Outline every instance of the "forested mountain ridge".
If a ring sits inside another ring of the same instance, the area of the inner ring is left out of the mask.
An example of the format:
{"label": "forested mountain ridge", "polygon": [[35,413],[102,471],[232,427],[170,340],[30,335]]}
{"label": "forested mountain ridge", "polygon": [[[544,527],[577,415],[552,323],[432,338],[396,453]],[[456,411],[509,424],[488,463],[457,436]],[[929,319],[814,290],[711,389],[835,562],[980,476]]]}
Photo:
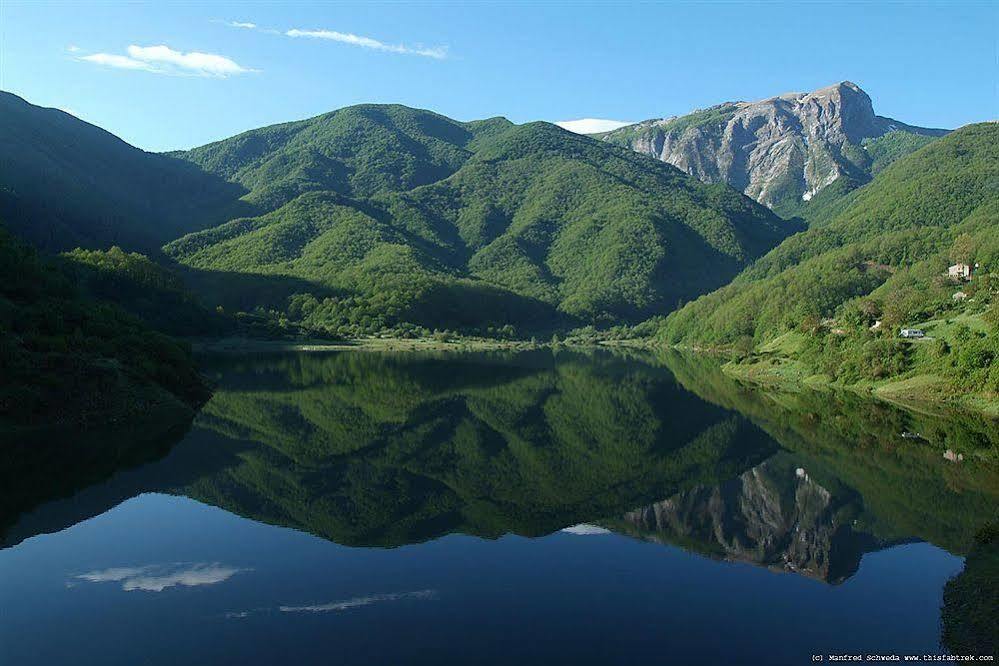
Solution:
{"label": "forested mountain ridge", "polygon": [[60,110],[35,106],[15,95],[0,90],[0,214],[11,231],[47,251],[61,251],[75,248],[106,249],[114,244],[148,253],[157,250],[162,244],[185,233],[216,224],[251,209],[238,199],[244,190],[179,159],[137,149],[108,132]]}
{"label": "forested mountain ridge", "polygon": [[[726,346],[778,358],[791,357],[804,363],[806,373],[821,373],[845,383],[927,373],[961,379],[962,389],[999,389],[999,324],[996,315],[999,262],[999,124],[984,123],[966,126],[896,162],[850,198],[850,204],[829,222],[791,237],[748,268],[730,284],[669,315],[662,332],[668,343],[696,346]],[[932,339],[914,345],[898,339],[900,327],[920,327]],[[948,266],[960,264],[971,266],[971,278],[948,276]]]}
{"label": "forested mountain ridge", "polygon": [[875,114],[870,97],[854,83],[844,81],[810,93],[788,93],[755,102],[728,102],[681,116],[649,120],[599,135],[602,139],[666,161],[707,182],[726,182],[781,214],[808,216],[814,207],[808,203],[837,180],[839,192],[862,185],[894,161],[946,133],[946,130],[916,127]]}
{"label": "forested mountain ridge", "polygon": [[163,248],[174,260],[198,269],[297,277],[335,293],[329,298],[306,292],[289,304],[288,315],[316,328],[349,336],[403,325],[481,329],[511,325],[521,330],[562,324],[636,320],[670,308],[722,283],[797,227],[722,185],[705,185],[668,165],[540,122],[516,126],[501,118],[461,124],[431,113],[395,106],[366,105],[345,109],[307,121],[260,130],[184,154],[251,188],[245,199],[265,208],[287,202],[261,216],[240,219],[175,240]]}
{"label": "forested mountain ridge", "polygon": [[302,193],[310,191],[329,191],[355,198],[364,198],[385,192],[406,190],[443,179],[458,169],[472,154],[477,141],[513,126],[508,120],[501,118],[462,123],[432,112],[398,105],[365,104],[339,109],[313,118],[251,130],[230,138],[171,155],[194,163],[208,171],[245,187],[249,192],[247,198],[266,211],[275,209]]}
{"label": "forested mountain ridge", "polygon": [[[543,332],[571,326],[639,321],[720,285],[796,228],[723,185],[706,185],[658,161],[542,123],[517,126],[502,118],[461,123],[432,112],[395,105],[358,105],[304,120],[262,128],[188,151],[159,155],[142,152],[97,128],[60,111],[39,108],[7,93],[0,137],[7,145],[0,167],[0,200],[12,231],[46,250],[122,248],[177,262],[192,286],[217,285],[201,294],[212,308],[245,309],[261,278],[285,285],[282,298],[248,305],[275,321],[335,335],[395,334],[447,329],[484,333]],[[163,244],[169,259],[158,256]]]}

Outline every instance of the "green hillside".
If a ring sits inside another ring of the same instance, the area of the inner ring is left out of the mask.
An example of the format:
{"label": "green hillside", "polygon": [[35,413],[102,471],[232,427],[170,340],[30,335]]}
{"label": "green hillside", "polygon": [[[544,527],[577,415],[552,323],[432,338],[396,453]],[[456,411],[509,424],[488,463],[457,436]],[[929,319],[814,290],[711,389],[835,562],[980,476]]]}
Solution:
{"label": "green hillside", "polygon": [[[748,268],[730,284],[689,304],[668,318],[661,334],[668,343],[698,346],[725,346],[803,362],[805,373],[819,373],[844,382],[885,379],[926,372],[962,378],[962,388],[999,390],[999,364],[991,363],[999,354],[995,303],[999,251],[999,124],[985,123],[963,128],[896,162],[851,196],[850,203],[829,222],[790,237]],[[970,282],[957,282],[944,275],[955,261],[980,265]],[[933,339],[914,344],[898,340],[899,327],[922,325]]]}
{"label": "green hillside", "polygon": [[109,133],[59,110],[35,106],[12,94],[0,91],[0,214],[11,231],[47,251],[61,251],[80,246],[100,250],[117,244],[129,250],[155,251],[166,241],[250,210],[246,203],[237,201],[244,189],[203,171],[182,160],[137,149]]}
{"label": "green hillside", "polygon": [[398,105],[359,105],[338,110],[310,119],[261,128],[191,150],[174,154],[226,179],[244,186],[249,192],[246,199],[267,210],[273,210],[303,193],[313,191],[329,191],[357,198],[365,198],[382,192],[406,190],[443,179],[458,169],[470,156],[477,139],[512,126],[510,122],[500,118],[472,123],[461,123],[431,112]]}
{"label": "green hillside", "polygon": [[31,249],[0,228],[0,427],[63,423],[79,426],[105,425],[123,415],[148,416],[164,409],[190,418],[191,408],[206,400],[208,392],[195,369],[187,349],[163,335],[153,332],[116,306],[84,298],[57,260],[43,260]]}
{"label": "green hillside", "polygon": [[225,333],[233,329],[233,323],[224,315],[206,308],[198,301],[176,272],[154,262],[144,255],[137,253],[128,253],[115,246],[107,250],[86,250],[78,248],[62,255],[62,268],[86,298],[115,304],[156,330],[171,335],[216,335]]}
{"label": "green hillside", "polygon": [[245,199],[271,211],[182,237],[163,248],[174,259],[192,269],[299,278],[314,286],[289,301],[283,316],[329,332],[350,335],[416,326],[483,330],[506,326],[530,331],[567,323],[637,320],[723,284],[754,258],[772,247],[795,227],[727,187],[705,185],[667,165],[541,122],[516,127],[501,118],[465,124],[406,107],[370,105],[345,109],[309,120],[258,130],[182,155],[250,189]]}
{"label": "green hillside", "polygon": [[844,162],[844,174],[807,201],[798,198],[786,200],[782,205],[775,207],[775,211],[786,217],[798,216],[812,226],[820,225],[832,219],[852,202],[857,189],[869,182],[891,164],[938,139],[945,132],[938,130],[927,130],[911,127],[899,123],[900,127],[889,131],[880,136],[864,139],[858,144],[845,144],[840,157]]}

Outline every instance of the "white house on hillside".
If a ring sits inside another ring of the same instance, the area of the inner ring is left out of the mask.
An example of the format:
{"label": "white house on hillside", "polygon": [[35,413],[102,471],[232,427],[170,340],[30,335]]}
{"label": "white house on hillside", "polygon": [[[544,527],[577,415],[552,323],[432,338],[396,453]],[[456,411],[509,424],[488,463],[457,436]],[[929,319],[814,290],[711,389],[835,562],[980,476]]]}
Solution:
{"label": "white house on hillside", "polygon": [[971,279],[972,273],[972,267],[964,263],[958,263],[948,267],[948,276],[953,279],[967,281]]}

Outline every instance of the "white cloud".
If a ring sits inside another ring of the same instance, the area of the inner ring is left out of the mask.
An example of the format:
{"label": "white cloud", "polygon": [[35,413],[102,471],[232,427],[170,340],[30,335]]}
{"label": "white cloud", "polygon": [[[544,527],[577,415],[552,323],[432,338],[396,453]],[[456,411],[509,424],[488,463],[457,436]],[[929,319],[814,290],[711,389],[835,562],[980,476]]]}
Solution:
{"label": "white cloud", "polygon": [[585,118],[576,120],[560,121],[554,123],[558,126],[575,133],[582,134],[589,134],[610,131],[634,123],[607,119]]}
{"label": "white cloud", "polygon": [[256,23],[245,21],[213,20],[213,22],[220,23],[229,27],[238,29],[247,30],[270,34],[279,35],[283,34],[282,31],[271,28],[263,27]]}
{"label": "white cloud", "polygon": [[563,532],[580,536],[586,536],[610,534],[610,531],[605,528],[596,525],[588,524],[579,524],[577,525],[568,527],[561,530]]}
{"label": "white cloud", "polygon": [[329,30],[310,30],[292,29],[285,32],[287,36],[297,38],[302,37],[329,40],[365,48],[393,53],[415,55],[439,59],[447,58],[447,47],[443,46],[434,47],[412,46],[387,44],[376,39],[369,37]]}
{"label": "white cloud", "polygon": [[137,590],[159,592],[171,587],[180,586],[191,587],[214,584],[226,581],[235,574],[246,570],[216,563],[192,563],[194,564],[150,565],[135,567],[122,567],[91,571],[74,577],[79,580],[93,583],[114,582],[122,582],[122,590],[129,591]]}
{"label": "white cloud", "polygon": [[73,44],[71,44],[67,46],[67,51],[71,53],[75,53],[81,51],[80,47],[77,46]]}
{"label": "white cloud", "polygon": [[151,65],[126,56],[114,54],[100,53],[95,53],[86,56],[82,56],[78,59],[85,61],[104,66],[122,69],[139,70],[154,72],[157,70]]}
{"label": "white cloud", "polygon": [[379,594],[320,604],[303,606],[280,606],[279,611],[287,613],[315,613],[343,611],[380,602],[407,599],[423,599],[428,600],[437,598],[437,592],[433,590],[421,590],[423,591],[383,594]]}
{"label": "white cloud", "polygon": [[144,71],[161,74],[174,75],[188,75],[217,78],[225,78],[234,75],[258,71],[243,67],[231,59],[220,55],[194,51],[186,53],[180,52],[163,45],[144,47],[130,44],[126,55],[103,53],[96,53],[79,57],[80,60],[114,68]]}
{"label": "white cloud", "polygon": [[150,63],[156,66],[173,67],[203,76],[225,77],[252,71],[241,66],[234,61],[224,56],[199,52],[182,53],[163,45],[146,47],[132,45],[127,48],[129,56],[137,60]]}

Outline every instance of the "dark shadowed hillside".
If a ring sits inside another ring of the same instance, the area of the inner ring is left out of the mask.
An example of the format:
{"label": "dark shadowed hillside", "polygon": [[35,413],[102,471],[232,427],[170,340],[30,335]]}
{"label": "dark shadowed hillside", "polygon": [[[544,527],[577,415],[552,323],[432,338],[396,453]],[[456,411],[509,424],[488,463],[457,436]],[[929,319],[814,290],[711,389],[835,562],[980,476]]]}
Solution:
{"label": "dark shadowed hillside", "polygon": [[178,236],[225,220],[250,208],[237,201],[243,188],[207,173],[185,161],[136,149],[108,132],[59,110],[35,106],[12,94],[0,91],[0,213],[10,230],[45,250],[58,251],[80,247],[104,249],[116,244],[130,250],[155,251],[162,244]]}
{"label": "dark shadowed hillside", "polygon": [[0,228],[0,430],[13,426],[64,423],[79,427],[107,424],[122,417],[148,416],[164,410],[190,419],[191,408],[199,406],[209,395],[185,346],[151,330],[116,306],[88,299],[75,286],[57,259],[47,260]]}

